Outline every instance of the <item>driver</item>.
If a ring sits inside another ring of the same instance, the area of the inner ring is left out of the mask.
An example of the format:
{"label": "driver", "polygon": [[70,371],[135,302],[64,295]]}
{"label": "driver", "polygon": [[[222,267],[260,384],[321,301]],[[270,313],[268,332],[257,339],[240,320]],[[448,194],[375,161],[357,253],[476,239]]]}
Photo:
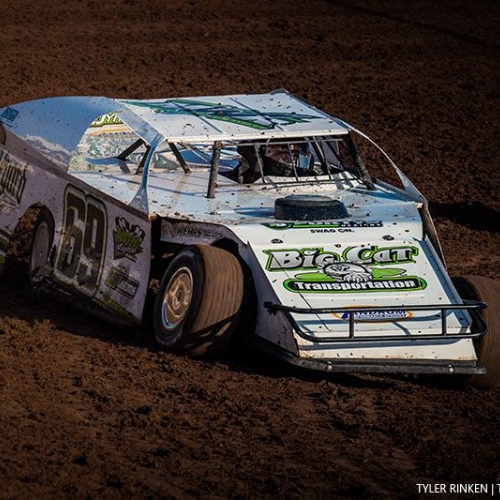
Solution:
{"label": "driver", "polygon": [[302,145],[295,143],[269,143],[261,147],[261,154],[263,162],[263,171],[264,175],[284,176],[288,177],[296,175],[310,175],[312,171],[313,157],[307,150],[307,145]]}
{"label": "driver", "polygon": [[294,177],[292,176],[314,175],[314,159],[308,148],[307,144],[279,142],[270,142],[264,145],[253,142],[242,141],[237,148],[240,158],[239,164],[235,169],[228,173],[224,173],[227,177],[240,183],[252,183],[261,177],[261,165],[263,175]]}

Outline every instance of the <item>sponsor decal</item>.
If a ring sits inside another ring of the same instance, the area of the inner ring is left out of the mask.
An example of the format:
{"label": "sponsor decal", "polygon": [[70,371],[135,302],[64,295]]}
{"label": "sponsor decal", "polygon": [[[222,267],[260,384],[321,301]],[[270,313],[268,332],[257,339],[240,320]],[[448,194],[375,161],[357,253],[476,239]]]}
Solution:
{"label": "sponsor decal", "polygon": [[116,217],[115,221],[116,225],[116,228],[113,233],[114,247],[114,260],[125,258],[135,262],[137,258],[136,255],[144,251],[142,245],[146,233],[137,225],[131,225],[127,220],[122,217]]}
{"label": "sponsor decal", "polygon": [[108,287],[114,290],[128,298],[131,299],[134,297],[139,287],[140,283],[132,278],[126,273],[119,269],[115,268],[111,268],[105,283]]}
{"label": "sponsor decal", "polygon": [[283,286],[289,291],[301,293],[345,293],[368,292],[395,292],[423,290],[426,286],[426,282],[418,276],[406,276],[406,269],[388,267],[393,264],[406,264],[415,262],[415,258],[418,254],[418,248],[413,246],[380,247],[375,245],[348,247],[341,253],[326,251],[321,248],[315,248],[279,250],[265,250],[268,257],[266,271],[277,272],[303,271],[284,281]]}
{"label": "sponsor decal", "polygon": [[0,151],[0,196],[7,202],[14,205],[18,205],[22,198],[26,183],[26,165],[19,162],[14,162],[11,156],[6,151]]}
{"label": "sponsor decal", "polygon": [[209,229],[196,226],[190,224],[176,223],[174,226],[174,231],[176,236],[194,238],[211,241],[220,238],[221,234],[217,231]]}
{"label": "sponsor decal", "polygon": [[[379,322],[405,320],[410,319],[412,315],[411,311],[399,310],[373,310],[371,311],[358,311],[353,314],[355,320],[365,322]],[[348,321],[350,315],[347,311],[343,313],[333,313],[333,316],[339,319]],[[369,309],[368,305],[367,309]]]}
{"label": "sponsor decal", "polygon": [[135,323],[140,324],[136,317],[125,307],[116,301],[111,297],[107,294],[103,294],[101,298],[103,303],[110,309],[120,316],[130,321],[131,319]]}
{"label": "sponsor decal", "polygon": [[11,107],[6,107],[2,113],[1,118],[2,118],[10,122],[12,122],[15,120],[19,113],[18,111]]}
{"label": "sponsor decal", "polygon": [[382,221],[346,221],[318,223],[318,222],[306,222],[294,223],[264,223],[263,225],[271,229],[277,230],[298,229],[310,229],[311,233],[334,232],[330,230],[343,229],[364,228],[383,227]]}
{"label": "sponsor decal", "polygon": [[99,117],[91,123],[90,127],[102,127],[108,125],[122,125],[123,123],[121,119],[113,113],[109,113],[103,115]]}
{"label": "sponsor decal", "polygon": [[146,108],[158,114],[179,115],[188,115],[201,117],[206,119],[229,122],[234,124],[246,126],[258,130],[267,130],[274,129],[280,126],[301,123],[306,123],[322,117],[306,114],[279,112],[266,112],[265,116],[249,108],[240,107],[231,105],[224,105],[190,99],[174,99],[166,101],[151,102],[131,101],[125,101],[131,105]]}

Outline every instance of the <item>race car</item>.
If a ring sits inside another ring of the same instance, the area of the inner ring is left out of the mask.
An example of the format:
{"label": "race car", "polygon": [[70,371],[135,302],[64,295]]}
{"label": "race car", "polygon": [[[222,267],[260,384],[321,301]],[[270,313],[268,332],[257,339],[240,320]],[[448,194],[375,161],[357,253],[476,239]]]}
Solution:
{"label": "race car", "polygon": [[[244,334],[250,343],[294,364],[328,372],[459,374],[474,386],[492,389],[500,383],[500,288],[494,280],[473,276],[450,279],[425,198],[380,147],[355,127],[308,104],[283,89],[263,94],[151,99],[118,99],[103,97],[53,97],[0,108],[0,268],[6,280],[23,261],[31,288],[54,294],[117,323],[136,324],[152,328],[160,347],[200,358],[222,355],[233,338]],[[378,161],[367,145],[388,164],[397,181],[388,181],[374,174]]]}

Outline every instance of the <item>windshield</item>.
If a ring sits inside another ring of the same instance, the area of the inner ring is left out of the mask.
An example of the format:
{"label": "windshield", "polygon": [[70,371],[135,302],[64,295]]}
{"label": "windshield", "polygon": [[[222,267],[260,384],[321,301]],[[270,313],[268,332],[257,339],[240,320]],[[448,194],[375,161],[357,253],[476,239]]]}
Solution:
{"label": "windshield", "polygon": [[[267,177],[282,177],[294,180],[308,176],[332,176],[341,172],[350,172],[357,175],[356,159],[347,136],[334,137],[305,138],[291,139],[273,139],[265,141],[223,141],[218,148],[219,157],[218,164],[218,173],[240,183],[251,183],[260,179],[264,182]],[[213,143],[189,143],[184,142],[176,144],[165,144],[156,151],[150,167],[151,172],[161,173],[181,169],[188,171],[199,169],[209,169],[212,164],[215,147]]]}
{"label": "windshield", "polygon": [[92,123],[83,136],[70,162],[69,172],[80,176],[86,172],[120,179],[126,182],[138,183],[143,176],[144,186],[148,175],[164,177],[171,174],[210,171],[209,197],[214,196],[217,174],[239,184],[278,182],[320,181],[357,179],[373,190],[373,183],[360,155],[349,134],[327,136],[235,140],[195,142],[183,141],[170,142],[164,139],[154,150],[130,128],[114,115],[105,115]]}
{"label": "windshield", "polygon": [[[322,175],[332,175],[345,171],[357,172],[356,161],[350,140],[347,135],[328,137],[304,137],[288,139],[276,139],[244,141],[225,141],[220,144],[218,163],[219,173],[242,183],[249,183],[266,176],[295,177]],[[138,174],[142,170],[144,159],[149,147],[127,126],[111,114],[94,122],[84,134],[70,163],[69,169],[75,171],[96,171],[106,173],[123,173]],[[153,154],[149,170],[157,174],[179,171],[189,172],[193,169],[210,169],[214,152],[214,142],[173,142],[163,141]]]}

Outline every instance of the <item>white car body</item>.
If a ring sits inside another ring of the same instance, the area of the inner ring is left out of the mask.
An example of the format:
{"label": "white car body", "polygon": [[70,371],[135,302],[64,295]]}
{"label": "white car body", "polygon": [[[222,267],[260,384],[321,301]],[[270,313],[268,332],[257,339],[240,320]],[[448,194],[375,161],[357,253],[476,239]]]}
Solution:
{"label": "white car body", "polygon": [[[402,182],[404,189],[366,178],[349,169],[292,177],[263,175],[253,183],[241,183],[226,175],[238,163],[237,143],[297,140],[301,138],[340,141],[359,132],[353,127],[305,103],[285,91],[266,94],[145,100],[126,100],[97,97],[60,97],[21,103],[0,110],[0,267],[4,264],[19,221],[31,207],[45,207],[54,219],[53,248],[41,276],[47,288],[83,300],[89,307],[130,323],[143,323],[150,281],[152,252],[158,244],[176,248],[192,245],[220,245],[231,248],[250,275],[256,299],[253,332],[257,344],[298,365],[332,371],[404,372],[413,373],[482,373],[472,340],[485,332],[473,327],[484,304],[463,302],[447,273],[425,200],[408,179],[393,165]],[[338,218],[311,218],[284,219],[276,216],[275,201],[284,198],[300,205],[301,200],[321,201],[319,195],[338,202],[347,212]],[[137,146],[137,161],[117,155],[124,138]],[[212,160],[213,150],[220,154],[220,161]],[[184,170],[178,157],[179,151],[185,162]]]}

